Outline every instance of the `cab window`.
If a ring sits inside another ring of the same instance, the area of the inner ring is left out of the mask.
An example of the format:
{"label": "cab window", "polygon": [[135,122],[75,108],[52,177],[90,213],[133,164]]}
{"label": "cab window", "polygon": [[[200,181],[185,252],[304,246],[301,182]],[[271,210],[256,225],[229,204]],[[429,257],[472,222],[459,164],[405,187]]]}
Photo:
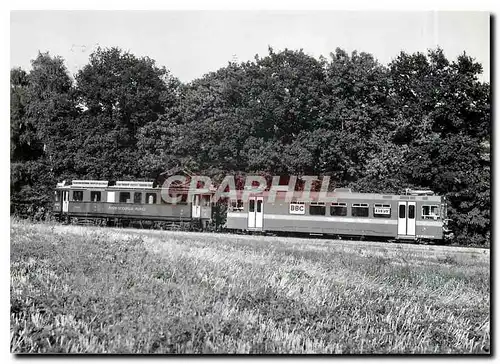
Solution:
{"label": "cab window", "polygon": [[149,204],[156,204],[156,193],[146,193],[146,203]]}
{"label": "cab window", "polygon": [[73,201],[83,201],[83,191],[73,191]]}
{"label": "cab window", "polygon": [[421,215],[422,219],[436,219],[440,218],[439,209],[438,205],[423,205],[422,208],[422,213]]}
{"label": "cab window", "polygon": [[94,202],[100,202],[101,200],[101,192],[99,191],[91,191],[91,201]]}

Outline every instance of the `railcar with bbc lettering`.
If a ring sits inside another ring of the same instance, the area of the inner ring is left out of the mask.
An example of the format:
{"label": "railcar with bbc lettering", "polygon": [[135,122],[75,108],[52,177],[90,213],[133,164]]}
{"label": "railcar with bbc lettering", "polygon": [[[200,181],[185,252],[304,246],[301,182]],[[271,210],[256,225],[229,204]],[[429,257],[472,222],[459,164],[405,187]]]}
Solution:
{"label": "railcar with bbc lettering", "polygon": [[303,233],[307,234],[369,238],[378,238],[432,242],[442,242],[453,237],[448,225],[446,197],[436,195],[430,190],[407,190],[402,194],[355,193],[348,189],[337,189],[325,200],[319,192],[309,192],[308,197],[304,199],[304,193],[296,191],[289,197],[286,192],[273,192],[266,191],[250,195],[240,194],[240,198],[232,201],[228,209],[226,226],[229,230],[254,232]]}

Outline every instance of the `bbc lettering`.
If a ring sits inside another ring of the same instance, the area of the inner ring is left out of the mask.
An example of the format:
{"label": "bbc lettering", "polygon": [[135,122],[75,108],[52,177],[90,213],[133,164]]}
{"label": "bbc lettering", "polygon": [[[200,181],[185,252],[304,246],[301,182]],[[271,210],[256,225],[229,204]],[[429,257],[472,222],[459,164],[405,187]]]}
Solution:
{"label": "bbc lettering", "polygon": [[305,205],[303,204],[292,204],[294,203],[290,204],[289,213],[292,214],[305,214]]}

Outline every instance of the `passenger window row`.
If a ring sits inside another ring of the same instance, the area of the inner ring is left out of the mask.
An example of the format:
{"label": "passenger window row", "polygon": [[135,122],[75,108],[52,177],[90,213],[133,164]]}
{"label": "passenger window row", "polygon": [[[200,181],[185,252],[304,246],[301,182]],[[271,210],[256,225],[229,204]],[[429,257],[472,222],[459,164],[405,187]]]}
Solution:
{"label": "passenger window row", "polygon": [[[157,193],[145,193],[145,202],[142,201],[143,192],[133,192],[133,196],[131,192],[119,192],[119,203],[130,203],[139,204],[143,203],[148,204],[157,204]],[[102,202],[102,191],[90,191],[90,202]],[[72,200],[76,202],[80,202],[84,201],[83,196],[83,191],[73,191]]]}
{"label": "passenger window row", "polygon": [[[351,216],[356,217],[369,217],[369,204],[365,203],[354,203],[351,207]],[[339,202],[331,203],[330,208],[330,216],[337,216],[344,217],[348,215],[347,203]],[[391,206],[387,204],[374,204],[373,209],[373,217],[391,218]],[[309,215],[326,215],[326,208],[325,203],[310,203],[309,208]]]}
{"label": "passenger window row", "polygon": [[[421,208],[421,219],[433,219],[435,220],[440,218],[439,205],[423,205]],[[378,218],[391,218],[391,204],[381,204],[377,203],[373,205],[373,217]],[[369,204],[365,203],[353,203],[351,207],[351,217],[369,217]],[[330,216],[347,216],[347,203],[338,202],[336,203],[331,203],[330,208]],[[326,215],[326,207],[324,203],[310,203],[309,208],[309,215],[318,215],[322,216]],[[415,206],[411,204],[408,208],[408,218],[412,219],[415,218]],[[405,205],[400,205],[399,217],[404,219],[406,207]]]}

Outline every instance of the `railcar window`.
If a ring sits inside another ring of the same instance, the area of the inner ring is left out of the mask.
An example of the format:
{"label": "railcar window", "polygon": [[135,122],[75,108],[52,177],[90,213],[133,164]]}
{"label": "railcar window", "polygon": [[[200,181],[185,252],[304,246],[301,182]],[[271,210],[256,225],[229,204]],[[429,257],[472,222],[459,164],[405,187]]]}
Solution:
{"label": "railcar window", "polygon": [[83,201],[83,191],[73,191],[73,201]]}
{"label": "railcar window", "polygon": [[[209,194],[202,197],[202,206],[205,207],[210,207],[210,203],[211,203]],[[240,202],[241,202],[241,209],[243,209],[243,202],[242,200],[238,200],[238,207]]]}
{"label": "railcar window", "polygon": [[374,217],[389,218],[391,217],[391,205],[387,204],[374,204],[373,212],[374,216]]}
{"label": "railcar window", "polygon": [[410,219],[414,219],[415,217],[415,206],[413,205],[409,205],[408,212],[408,218]]}
{"label": "railcar window", "polygon": [[[243,211],[243,201],[241,200],[231,200],[231,211]],[[207,198],[205,206],[209,206],[209,199],[208,195]]]}
{"label": "railcar window", "polygon": [[425,219],[433,219],[435,220],[439,218],[440,217],[439,212],[439,207],[436,205],[423,205],[422,208],[422,218]]}
{"label": "railcar window", "polygon": [[141,204],[142,202],[142,193],[140,192],[134,192],[134,203],[137,204]]}
{"label": "railcar window", "polygon": [[310,203],[309,210],[309,214],[312,215],[325,215],[326,213],[326,207],[324,203]]}
{"label": "railcar window", "polygon": [[156,204],[156,198],[157,200],[156,193],[146,193],[146,200],[147,204]]}
{"label": "railcar window", "polygon": [[[163,204],[168,204],[166,205],[174,204],[174,200],[175,201],[175,205],[188,205],[188,195],[186,194],[182,194],[178,193],[180,194],[172,194],[170,197],[172,198],[171,202],[167,201],[162,197],[160,197],[160,203]],[[196,203],[196,199],[195,197],[192,201],[193,206],[200,206],[200,202],[199,199]]]}
{"label": "railcar window", "polygon": [[188,196],[185,194],[183,194],[179,200],[178,199],[177,205],[186,205],[188,204],[187,199]]}
{"label": "railcar window", "polygon": [[335,216],[347,216],[347,204],[345,203],[332,203],[330,209],[330,215]]}
{"label": "railcar window", "polygon": [[100,202],[101,200],[101,192],[99,191],[91,191],[91,201],[94,202]]}
{"label": "railcar window", "polygon": [[262,212],[262,205],[263,201],[262,200],[258,200],[257,203],[257,212],[260,212],[258,213]]}
{"label": "railcar window", "polygon": [[406,206],[404,205],[400,205],[399,208],[399,218],[405,218],[406,216]]}
{"label": "railcar window", "polygon": [[130,199],[130,192],[120,192],[119,195],[119,202],[122,203],[127,203],[131,202]]}
{"label": "railcar window", "polygon": [[369,215],[369,205],[364,203],[360,204],[352,204],[352,216],[355,217],[368,217]]}
{"label": "railcar window", "polygon": [[55,202],[59,202],[60,198],[60,196],[58,192],[56,191],[54,192],[55,196]]}
{"label": "railcar window", "polygon": [[249,203],[249,212],[254,212],[255,210],[255,200],[250,200]]}

